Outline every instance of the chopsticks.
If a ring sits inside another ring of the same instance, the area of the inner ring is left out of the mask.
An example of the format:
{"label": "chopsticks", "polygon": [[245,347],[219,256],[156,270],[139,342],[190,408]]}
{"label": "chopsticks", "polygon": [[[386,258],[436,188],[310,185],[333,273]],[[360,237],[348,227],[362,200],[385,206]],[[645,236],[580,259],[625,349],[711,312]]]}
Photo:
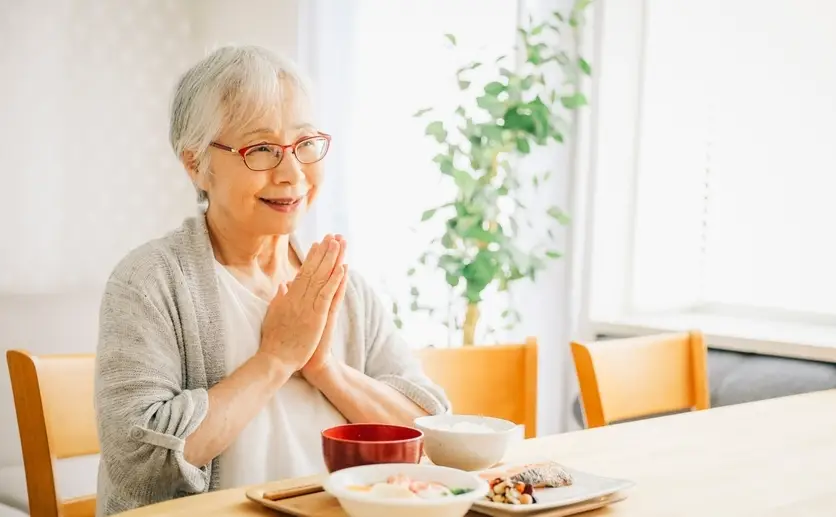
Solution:
{"label": "chopsticks", "polygon": [[263,498],[268,500],[275,501],[297,497],[321,492],[324,490],[321,484],[307,484],[284,489],[280,489],[266,492],[263,494]]}

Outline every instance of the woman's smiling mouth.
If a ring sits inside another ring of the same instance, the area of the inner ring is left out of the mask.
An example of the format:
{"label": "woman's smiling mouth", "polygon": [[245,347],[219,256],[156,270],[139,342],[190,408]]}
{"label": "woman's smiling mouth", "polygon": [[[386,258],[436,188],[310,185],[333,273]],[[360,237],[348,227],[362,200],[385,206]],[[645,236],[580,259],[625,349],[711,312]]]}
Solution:
{"label": "woman's smiling mouth", "polygon": [[297,197],[289,197],[267,198],[259,198],[260,201],[267,206],[272,209],[279,212],[288,213],[295,211],[299,206],[301,202],[305,198],[307,194]]}

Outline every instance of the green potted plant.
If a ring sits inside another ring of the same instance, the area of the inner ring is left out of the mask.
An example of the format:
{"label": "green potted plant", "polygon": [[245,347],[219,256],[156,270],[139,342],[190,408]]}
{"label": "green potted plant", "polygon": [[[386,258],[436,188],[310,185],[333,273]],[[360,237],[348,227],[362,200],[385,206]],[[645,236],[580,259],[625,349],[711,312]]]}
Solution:
{"label": "green potted plant", "polygon": [[[569,222],[567,215],[557,206],[547,207],[544,219],[527,208],[522,195],[527,188],[536,188],[549,178],[551,171],[540,173],[525,172],[517,163],[537,147],[563,142],[571,127],[571,112],[588,103],[580,88],[581,76],[591,74],[590,65],[575,51],[583,12],[591,0],[578,0],[568,14],[556,12],[543,22],[518,28],[522,64],[513,70],[501,66],[509,56],[500,56],[495,63],[497,72],[490,82],[476,85],[470,79],[471,72],[485,63],[473,61],[458,69],[456,76],[465,101],[456,108],[452,119],[445,119],[429,107],[414,114],[427,120],[425,133],[439,145],[434,160],[440,173],[455,186],[455,193],[447,202],[422,212],[421,221],[429,224],[443,218],[443,230],[434,238],[408,274],[413,277],[418,267],[441,271],[455,298],[463,301],[464,317],[449,317],[447,324],[462,331],[463,345],[474,345],[481,304],[488,286],[504,292],[514,282],[527,278],[533,280],[549,261],[561,258],[561,252],[553,247],[556,228]],[[520,236],[526,221],[543,220],[552,221],[541,230],[544,237],[542,244],[522,249]],[[411,310],[435,312],[438,308],[422,304],[420,288],[413,286],[411,292]],[[510,307],[502,313],[506,329],[514,328],[521,316]],[[562,84],[554,84],[550,79],[562,76]],[[455,47],[456,37],[448,34],[447,39]],[[395,304],[396,322],[403,324]]]}

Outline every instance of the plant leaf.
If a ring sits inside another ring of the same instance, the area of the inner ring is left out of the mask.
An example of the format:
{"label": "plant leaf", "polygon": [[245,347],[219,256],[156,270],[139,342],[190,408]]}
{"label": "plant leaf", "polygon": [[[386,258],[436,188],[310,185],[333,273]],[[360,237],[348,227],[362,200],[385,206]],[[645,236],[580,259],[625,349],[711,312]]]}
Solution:
{"label": "plant leaf", "polygon": [[547,210],[547,214],[556,220],[563,225],[569,224],[571,220],[567,214],[566,214],[556,206],[552,206]]}
{"label": "plant leaf", "polygon": [[492,117],[501,117],[506,111],[505,103],[497,99],[496,96],[486,94],[479,97],[476,100],[479,107],[489,112]]}
{"label": "plant leaf", "polygon": [[574,109],[578,108],[587,104],[586,97],[581,93],[576,93],[567,96],[563,96],[560,98],[562,105],[568,109]]}
{"label": "plant leaf", "polygon": [[432,136],[440,143],[442,143],[446,140],[447,136],[447,132],[444,128],[443,122],[439,121],[434,121],[429,124],[426,128],[425,134]]}
{"label": "plant leaf", "polygon": [[457,41],[455,36],[452,34],[448,34],[450,33],[444,35],[444,37],[454,46],[458,45],[457,44]]}
{"label": "plant leaf", "polygon": [[411,116],[415,117],[420,117],[425,114],[432,111],[433,108],[429,107],[428,108],[424,108],[417,111]]}
{"label": "plant leaf", "polygon": [[447,175],[451,175],[453,170],[453,161],[451,157],[445,154],[439,154],[432,160],[439,165],[439,168],[442,173]]}
{"label": "plant leaf", "polygon": [[545,252],[546,256],[547,256],[553,259],[557,259],[561,257],[563,255],[562,254],[556,251],[552,250],[549,250]]}
{"label": "plant leaf", "polygon": [[574,10],[578,11],[582,11],[586,9],[592,2],[592,0],[578,0],[576,6],[575,4]]}
{"label": "plant leaf", "polygon": [[503,140],[503,127],[491,124],[487,124],[482,127],[482,133],[484,137],[493,142],[499,143],[501,144]]}
{"label": "plant leaf", "polygon": [[438,208],[435,208],[424,211],[421,217],[421,221],[423,222],[428,220],[432,218],[436,212]]}
{"label": "plant leaf", "polygon": [[506,90],[506,86],[500,82],[494,81],[489,83],[485,87],[485,92],[490,95],[494,96],[498,95]]}
{"label": "plant leaf", "polygon": [[476,186],[476,180],[468,173],[459,169],[453,169],[452,175],[457,186],[462,191],[462,195],[467,198],[471,197]]}
{"label": "plant leaf", "polygon": [[591,75],[591,67],[588,62],[584,59],[580,57],[578,59],[578,66],[584,74],[589,75]]}
{"label": "plant leaf", "polygon": [[528,139],[524,137],[518,137],[516,140],[516,146],[519,152],[525,154],[529,154],[531,149]]}
{"label": "plant leaf", "polygon": [[458,80],[458,85],[460,89],[461,90],[465,90],[471,85],[471,81],[465,80],[460,80],[462,79]]}

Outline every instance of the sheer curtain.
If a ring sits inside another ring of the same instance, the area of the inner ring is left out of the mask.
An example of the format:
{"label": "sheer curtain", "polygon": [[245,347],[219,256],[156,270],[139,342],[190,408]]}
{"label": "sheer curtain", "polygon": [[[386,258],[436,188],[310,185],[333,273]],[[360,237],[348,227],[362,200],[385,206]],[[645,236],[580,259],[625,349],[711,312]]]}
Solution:
{"label": "sheer curtain", "polygon": [[[495,0],[476,2],[468,0],[413,2],[381,2],[370,0],[340,3],[317,0],[304,3],[302,19],[307,30],[301,35],[300,60],[315,78],[325,126],[337,136],[328,162],[328,182],[315,210],[313,232],[343,231],[348,238],[350,264],[369,280],[386,302],[405,299],[410,286],[405,273],[414,264],[434,230],[419,223],[422,211],[439,204],[449,193],[432,160],[436,148],[423,133],[425,122],[411,117],[419,109],[431,106],[452,112],[458,100],[454,71],[470,57],[512,53],[519,13],[548,17],[555,8],[567,9],[573,2],[562,0],[527,1]],[[575,329],[569,303],[573,283],[568,265],[574,255],[573,241],[568,236],[562,246],[567,257],[540,276],[536,285],[519,286],[515,293],[518,309],[524,314],[524,322],[508,339],[534,335],[540,340],[540,362],[541,432],[552,432],[568,427],[568,409],[573,390],[568,374],[570,367],[566,344]],[[567,147],[545,150],[525,164],[541,171],[545,167],[555,171],[552,180],[540,190],[541,204],[556,204],[572,212],[572,158]],[[414,314],[408,315],[403,334],[413,346],[446,345],[449,337],[443,325]],[[448,303],[445,285],[424,284],[419,287],[437,307]],[[456,34],[459,51],[450,50],[443,34]]]}
{"label": "sheer curtain", "polygon": [[[319,201],[315,218],[318,227],[345,231],[350,245],[349,259],[387,301],[395,297],[403,301],[409,289],[406,274],[432,235],[426,225],[418,225],[422,212],[445,201],[446,186],[432,161],[436,149],[423,133],[425,122],[411,117],[417,110],[431,105],[451,113],[459,100],[455,71],[468,57],[510,53],[514,44],[517,10],[517,1],[493,0],[476,4],[470,1],[386,2],[364,0],[348,3],[308,2],[306,18],[313,23],[308,34],[312,39],[302,50],[303,61],[315,77],[326,126],[337,135],[329,159],[327,197]],[[406,333],[415,345],[446,344],[449,338],[443,325],[417,315],[407,315]],[[445,307],[447,294],[445,286],[428,284],[420,288],[437,307]],[[451,49],[443,34],[455,33],[460,49]]]}

